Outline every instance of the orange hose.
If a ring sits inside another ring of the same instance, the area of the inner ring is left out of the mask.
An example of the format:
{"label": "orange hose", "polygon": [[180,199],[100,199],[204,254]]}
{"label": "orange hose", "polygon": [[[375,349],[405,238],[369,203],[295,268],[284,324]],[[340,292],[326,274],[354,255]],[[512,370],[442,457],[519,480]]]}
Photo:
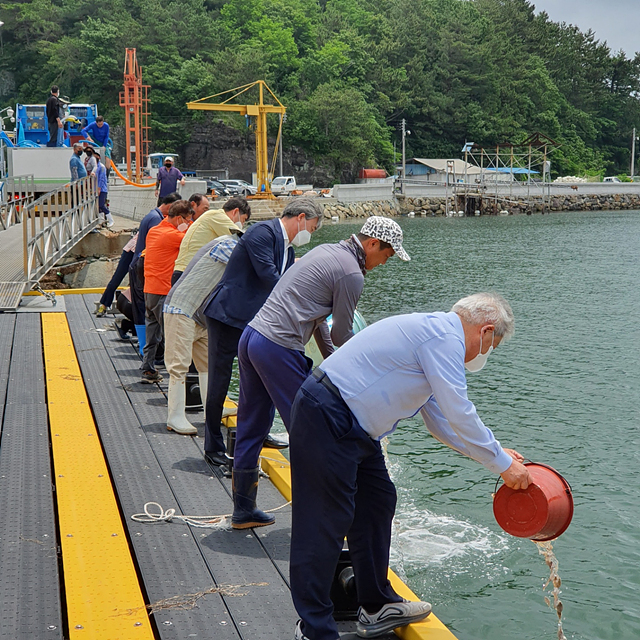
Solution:
{"label": "orange hose", "polygon": [[119,177],[126,183],[133,186],[141,188],[150,188],[155,187],[155,182],[151,183],[142,184],[131,181],[122,174],[118,169],[113,161],[111,161],[111,166]]}

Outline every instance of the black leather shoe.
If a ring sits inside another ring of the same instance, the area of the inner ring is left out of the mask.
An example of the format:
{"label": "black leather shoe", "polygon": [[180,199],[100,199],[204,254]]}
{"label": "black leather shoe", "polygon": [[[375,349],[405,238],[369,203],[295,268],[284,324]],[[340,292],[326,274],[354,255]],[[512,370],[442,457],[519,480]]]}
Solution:
{"label": "black leather shoe", "polygon": [[123,330],[119,321],[115,320],[113,324],[118,334],[120,340],[123,341],[129,341],[129,336],[127,332]]}
{"label": "black leather shoe", "polygon": [[210,464],[214,466],[223,466],[230,465],[232,461],[224,452],[205,452],[204,456],[205,460]]}
{"label": "black leather shoe", "polygon": [[276,438],[275,436],[268,435],[263,444],[263,447],[267,448],[278,449],[286,449],[289,445],[288,440],[283,437]]}

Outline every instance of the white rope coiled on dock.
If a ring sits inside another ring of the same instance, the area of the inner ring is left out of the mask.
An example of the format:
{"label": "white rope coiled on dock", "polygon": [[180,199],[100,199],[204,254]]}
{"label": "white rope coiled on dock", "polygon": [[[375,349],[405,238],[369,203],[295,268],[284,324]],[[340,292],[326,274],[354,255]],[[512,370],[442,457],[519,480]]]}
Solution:
{"label": "white rope coiled on dock", "polygon": [[[131,515],[131,519],[137,522],[148,524],[152,524],[177,520],[194,527],[199,528],[207,528],[221,530],[227,530],[231,528],[231,518],[232,514],[227,514],[211,516],[203,516],[177,515],[175,509],[171,508],[165,511],[159,503],[155,502],[147,502],[144,506],[144,513],[140,513]],[[267,513],[275,512],[291,504],[290,501],[278,507],[264,511]],[[150,507],[157,507],[157,511],[150,510]]]}

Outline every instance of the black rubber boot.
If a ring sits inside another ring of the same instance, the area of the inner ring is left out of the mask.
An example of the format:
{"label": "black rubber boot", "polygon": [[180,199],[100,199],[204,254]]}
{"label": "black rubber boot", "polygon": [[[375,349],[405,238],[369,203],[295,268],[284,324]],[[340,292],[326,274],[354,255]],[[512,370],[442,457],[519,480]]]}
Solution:
{"label": "black rubber boot", "polygon": [[259,471],[258,467],[254,469],[233,469],[232,476],[232,481],[234,508],[232,519],[232,527],[235,529],[244,529],[272,525],[275,521],[275,517],[256,508],[256,500],[258,487]]}

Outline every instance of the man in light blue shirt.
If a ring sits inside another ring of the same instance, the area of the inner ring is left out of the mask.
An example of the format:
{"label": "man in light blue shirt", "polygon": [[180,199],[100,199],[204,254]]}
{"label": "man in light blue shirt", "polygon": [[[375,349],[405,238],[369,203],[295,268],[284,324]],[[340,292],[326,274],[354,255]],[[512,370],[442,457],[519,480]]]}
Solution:
{"label": "man in light blue shirt", "polygon": [[108,182],[106,169],[105,165],[101,163],[101,157],[99,151],[94,151],[97,163],[95,172],[99,197],[99,211],[104,215],[106,226],[109,228],[114,226],[114,220],[107,205],[108,189]]}
{"label": "man in light blue shirt", "polygon": [[86,177],[87,173],[84,165],[80,157],[83,152],[83,148],[81,144],[75,143],[73,147],[73,152],[69,164],[72,181],[76,181]]}
{"label": "man in light blue shirt", "polygon": [[293,511],[290,572],[293,601],[302,620],[296,629],[295,640],[337,640],[339,636],[332,615],[330,588],[344,538],[348,538],[359,603],[357,635],[368,638],[385,634],[395,628],[423,619],[432,611],[429,603],[405,602],[393,590],[387,578],[392,521],[396,503],[396,490],[388,474],[379,441],[396,429],[400,421],[420,413],[429,431],[441,442],[483,464],[513,489],[525,489],[532,480],[518,452],[502,448],[491,431],[483,424],[467,394],[465,368],[472,373],[481,370],[491,352],[514,332],[514,318],[509,304],[498,294],[480,293],[460,300],[449,313],[419,313],[386,318],[360,332],[323,362],[303,384],[292,406],[290,433]]}

